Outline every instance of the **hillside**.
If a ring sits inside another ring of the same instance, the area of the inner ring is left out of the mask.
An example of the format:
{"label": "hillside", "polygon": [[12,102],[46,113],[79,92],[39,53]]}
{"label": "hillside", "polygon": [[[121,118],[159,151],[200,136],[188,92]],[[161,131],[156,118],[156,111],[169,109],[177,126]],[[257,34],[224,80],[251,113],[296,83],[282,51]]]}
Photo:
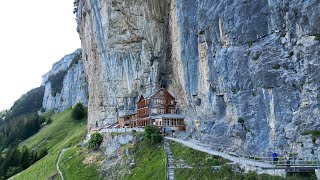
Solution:
{"label": "hillside", "polygon": [[[34,179],[61,179],[55,165],[62,149],[69,148],[61,157],[59,163],[59,167],[63,174],[65,180],[70,180],[76,179],[83,180],[114,179],[124,179],[137,180],[150,178],[155,179],[165,179],[166,170],[165,155],[162,143],[155,145],[148,144],[144,139],[143,134],[135,132],[131,133],[112,133],[104,135],[104,141],[98,151],[92,152],[85,148],[79,145],[83,140],[86,133],[86,120],[76,121],[71,118],[71,114],[72,108],[68,109],[58,114],[53,114],[51,111],[44,115],[53,119],[52,124],[48,125],[41,129],[38,133],[21,143],[20,147],[25,146],[36,151],[37,149],[44,148],[48,148],[48,154],[43,158],[27,169],[11,178],[19,180]],[[244,179],[252,177],[258,179],[273,179],[275,178],[267,175],[258,175],[252,172],[248,174],[235,174],[231,168],[223,166],[221,170],[212,171],[212,167],[225,164],[227,161],[218,157],[194,150],[173,142],[170,143],[176,167],[175,172],[176,179],[204,179],[212,177],[232,179]],[[300,178],[290,178],[294,180]],[[120,146],[119,142],[123,142]]]}
{"label": "hillside", "polygon": [[53,122],[49,125],[45,127],[39,132],[33,136],[21,143],[20,148],[24,145],[31,149],[44,148],[45,146],[48,150],[48,155],[43,158],[30,167],[24,171],[14,176],[12,179],[19,179],[23,180],[28,179],[46,179],[51,176],[58,178],[57,170],[55,164],[61,150],[68,147],[71,147],[70,151],[75,155],[78,150],[82,150],[82,154],[73,157],[73,161],[78,161],[77,166],[72,168],[79,168],[82,170],[78,174],[78,178],[88,179],[87,176],[95,179],[95,169],[94,165],[90,165],[86,166],[81,163],[84,158],[86,153],[88,153],[86,149],[83,149],[76,146],[83,140],[86,133],[86,122],[87,121],[83,120],[79,122],[75,121],[71,118],[71,108],[70,108],[58,114],[51,115],[53,114],[48,113],[47,116],[52,116]]}

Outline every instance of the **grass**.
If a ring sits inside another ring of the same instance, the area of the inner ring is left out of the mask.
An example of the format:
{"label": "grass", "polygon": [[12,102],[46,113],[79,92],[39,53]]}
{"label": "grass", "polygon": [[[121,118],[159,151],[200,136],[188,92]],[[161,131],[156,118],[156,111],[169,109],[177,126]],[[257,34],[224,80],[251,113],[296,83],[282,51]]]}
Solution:
{"label": "grass", "polygon": [[228,162],[228,160],[222,158],[217,156],[212,155],[199,151],[197,151],[182,145],[176,142],[170,141],[170,144],[174,159],[176,162],[180,160],[182,160],[189,165],[193,167],[203,167],[201,168],[207,167],[211,168],[213,166],[217,166],[222,165]]}
{"label": "grass", "polygon": [[[88,156],[88,150],[80,147],[74,146],[68,150],[64,153],[59,164],[60,164],[61,170],[64,175],[64,179],[67,180],[71,180],[75,179],[80,180],[95,180],[99,179],[98,174],[96,171],[97,167],[98,168],[96,164],[86,164],[88,165],[83,164],[84,159]],[[98,156],[101,156],[99,153]],[[97,158],[100,159],[99,157]]]}
{"label": "grass", "polygon": [[131,174],[127,177],[125,177],[125,179],[136,180],[148,179],[157,180],[164,180],[166,176],[165,161],[165,154],[163,146],[163,144],[155,145],[151,145],[144,141],[141,141],[134,145],[134,146],[131,150],[133,153],[134,158],[136,165],[136,167],[132,169]]}
{"label": "grass", "polygon": [[[245,179],[264,180],[281,180],[281,177],[276,177],[269,175],[265,174],[259,175],[254,172],[250,172],[246,174],[233,172],[231,166],[225,164],[229,161],[220,157],[208,154],[203,152],[197,151],[187,147],[171,141],[170,144],[173,155],[175,162],[179,161],[183,161],[193,168],[175,168],[175,180],[196,180],[200,179],[209,180],[218,180],[222,179],[229,180],[241,180]],[[213,166],[221,166],[217,169],[212,167]]]}
{"label": "grass", "polygon": [[[71,118],[71,108],[68,109],[58,114],[52,115],[53,122],[49,125],[45,127],[39,132],[33,136],[21,143],[20,148],[24,145],[31,149],[44,148],[44,147],[48,149],[48,155],[43,158],[27,169],[20,173],[14,176],[13,179],[23,179],[21,180],[30,179],[46,179],[57,172],[55,164],[60,152],[64,148],[71,147],[76,145],[82,141],[85,135],[86,131],[86,124],[87,124],[85,120],[80,121],[76,121]],[[81,177],[82,173],[77,176]],[[49,114],[46,116],[50,116],[50,112]],[[80,156],[76,158],[81,158]]]}

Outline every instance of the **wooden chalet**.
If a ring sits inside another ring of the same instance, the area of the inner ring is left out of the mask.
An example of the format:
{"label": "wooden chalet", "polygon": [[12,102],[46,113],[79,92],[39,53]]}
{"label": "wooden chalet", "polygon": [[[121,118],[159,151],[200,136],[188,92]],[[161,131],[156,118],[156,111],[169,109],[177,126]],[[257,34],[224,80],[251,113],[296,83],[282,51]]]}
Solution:
{"label": "wooden chalet", "polygon": [[146,98],[142,95],[141,95],[137,104],[137,112],[133,114],[130,114],[120,117],[119,122],[120,126],[123,127],[127,126],[134,127],[142,127],[150,125],[154,125],[158,126],[162,130],[185,130],[184,117],[180,114],[176,114],[176,102],[174,97],[167,91],[163,87],[157,91]]}
{"label": "wooden chalet", "polygon": [[130,113],[119,117],[119,123],[120,127],[136,127],[137,122],[137,118],[136,113]]}

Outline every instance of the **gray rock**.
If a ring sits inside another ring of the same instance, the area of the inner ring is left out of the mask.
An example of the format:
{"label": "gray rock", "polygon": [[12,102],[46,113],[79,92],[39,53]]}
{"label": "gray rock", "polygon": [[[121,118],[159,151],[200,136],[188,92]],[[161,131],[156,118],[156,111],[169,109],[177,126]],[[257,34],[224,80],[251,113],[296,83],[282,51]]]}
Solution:
{"label": "gray rock", "polygon": [[[308,130],[320,129],[319,105],[320,75],[320,42],[314,37],[320,34],[320,1],[282,0],[267,1],[261,0],[218,1],[214,0],[155,0],[147,1],[139,0],[123,1],[79,0],[77,16],[78,28],[82,43],[84,62],[89,86],[89,114],[88,129],[92,128],[96,122],[103,124],[110,124],[116,122],[118,116],[135,110],[135,103],[140,94],[147,95],[161,86],[166,87],[177,99],[179,111],[186,115],[187,130],[196,138],[214,147],[237,150],[259,154],[265,154],[271,151],[280,151],[287,150],[293,153],[312,152],[316,145],[311,143],[302,148],[300,141],[305,137],[302,133]],[[240,117],[245,120],[243,130],[238,122]]]}
{"label": "gray rock", "polygon": [[[88,91],[87,86],[86,76],[84,72],[84,67],[82,59],[79,59],[77,62],[73,61],[76,56],[80,57],[81,53],[81,49],[79,49],[74,52],[64,57],[58,62],[54,64],[52,68],[49,72],[42,76],[42,84],[45,88],[45,92],[43,102],[43,108],[47,111],[53,109],[57,112],[60,112],[71,106],[76,104],[77,102],[81,102],[86,107],[88,103]],[[52,87],[50,77],[62,71],[66,71],[62,84],[61,91],[55,94],[52,93]]]}

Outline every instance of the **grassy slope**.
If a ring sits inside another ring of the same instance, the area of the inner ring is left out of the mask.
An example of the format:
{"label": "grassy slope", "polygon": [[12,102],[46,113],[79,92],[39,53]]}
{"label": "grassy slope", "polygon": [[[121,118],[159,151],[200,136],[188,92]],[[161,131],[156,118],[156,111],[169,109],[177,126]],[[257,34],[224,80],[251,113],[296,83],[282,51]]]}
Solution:
{"label": "grassy slope", "polygon": [[[214,180],[216,179],[235,180],[281,180],[281,177],[276,177],[265,174],[258,175],[254,172],[250,172],[246,174],[236,174],[232,172],[230,168],[223,166],[218,172],[213,172],[211,166],[221,165],[227,162],[227,161],[220,158],[216,156],[206,154],[206,153],[198,151],[192,149],[175,142],[170,141],[170,143],[175,162],[181,159],[188,164],[196,168],[190,169],[175,169],[175,178],[178,180],[194,180],[203,179]],[[288,174],[286,179],[291,180],[298,180],[302,179],[309,180],[316,180],[314,173],[307,173],[305,174]]]}
{"label": "grassy slope", "polygon": [[214,172],[211,167],[213,166],[222,165],[228,161],[216,156],[210,155],[206,153],[198,151],[192,149],[175,142],[170,142],[173,155],[175,161],[182,160],[193,167],[193,169],[175,169],[175,178],[178,180],[184,180],[189,179],[187,180],[208,179],[212,180],[215,179],[225,179],[229,180],[246,179],[255,179],[260,180],[258,179],[264,180],[270,179],[274,180],[281,179],[280,177],[274,177],[267,175],[258,175],[252,172],[247,174],[236,174],[232,172],[230,167],[224,166],[218,171]]}
{"label": "grassy slope", "polygon": [[163,146],[163,144],[159,145],[150,145],[144,141],[143,141],[136,144],[135,145],[132,150],[133,152],[136,165],[136,167],[132,169],[130,176],[129,176],[124,179],[135,180],[151,179],[154,180],[164,180],[166,176],[165,171],[165,154]]}
{"label": "grassy slope", "polygon": [[[84,137],[86,129],[86,121],[82,121],[78,122],[74,121],[71,117],[71,107],[63,112],[56,114],[52,116],[53,122],[49,125],[33,136],[25,141],[21,143],[21,146],[26,145],[29,149],[36,148],[41,148],[46,147],[48,150],[48,155],[43,158],[30,167],[24,171],[13,177],[13,179],[45,179],[53,174],[57,172],[55,165],[57,159],[61,149],[74,146],[82,141]],[[82,158],[81,156],[77,156],[74,158]],[[84,166],[82,163],[77,166]],[[81,176],[81,174],[78,175]]]}
{"label": "grassy slope", "polygon": [[88,154],[88,150],[80,147],[74,146],[64,153],[59,164],[60,164],[60,168],[64,176],[64,180],[72,180],[76,179],[81,180],[79,179],[88,180],[95,180],[99,179],[98,174],[96,170],[98,168],[96,164],[85,165],[83,164],[83,160],[85,159]]}

